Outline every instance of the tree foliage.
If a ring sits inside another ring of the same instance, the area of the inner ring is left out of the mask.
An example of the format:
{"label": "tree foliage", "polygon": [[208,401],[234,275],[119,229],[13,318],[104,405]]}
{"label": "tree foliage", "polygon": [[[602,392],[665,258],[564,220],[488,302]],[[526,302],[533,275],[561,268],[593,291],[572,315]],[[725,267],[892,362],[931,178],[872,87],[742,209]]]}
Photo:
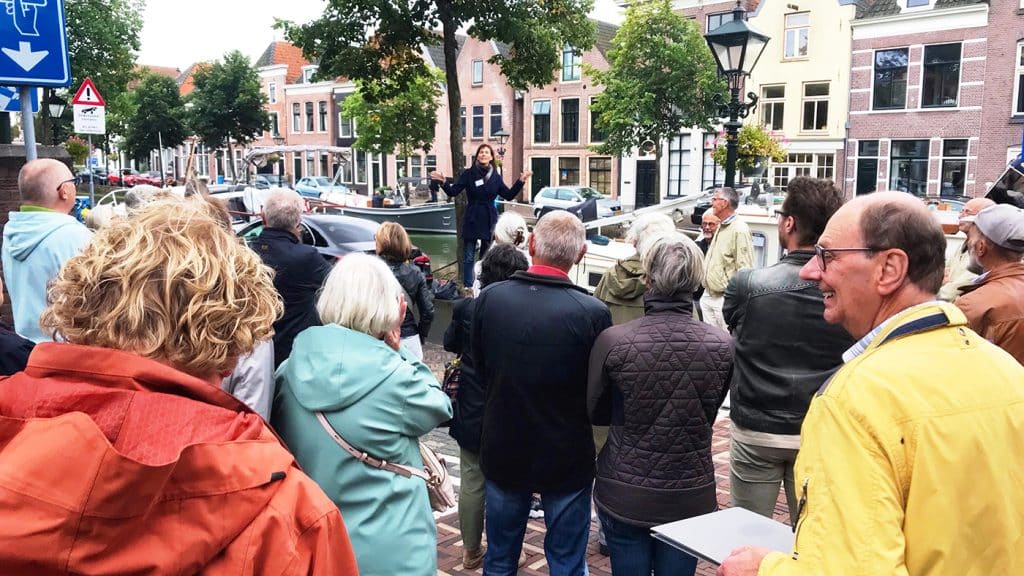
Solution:
{"label": "tree foliage", "polygon": [[[87,77],[91,78],[106,101],[108,133],[115,133],[129,111],[127,100],[118,97],[128,92],[127,85],[134,77],[135,54],[140,48],[139,35],[143,26],[142,14],[145,4],[144,0],[65,0],[65,14],[69,56],[73,78],[72,92]],[[51,90],[46,90],[45,101]]]}
{"label": "tree foliage", "polygon": [[[229,154],[233,154],[233,145],[238,144],[244,146],[256,139],[262,133],[271,127],[270,115],[265,111],[267,96],[261,89],[258,74],[248,59],[238,51],[232,51],[225,56],[223,62],[219,60],[210,65],[200,65],[196,70],[193,77],[195,88],[189,99],[190,106],[187,116],[187,126],[207,147],[218,148],[227,144]],[[235,162],[226,162],[233,172]],[[232,174],[237,180],[238,174]]]}
{"label": "tree foliage", "polygon": [[601,153],[621,155],[627,154],[648,139],[657,144],[685,129],[698,127],[709,130],[717,110],[716,99],[725,93],[725,84],[717,75],[717,66],[697,24],[673,12],[668,0],[641,0],[627,8],[625,19],[613,40],[613,47],[609,54],[610,68],[604,72],[585,65],[586,73],[605,90],[594,101],[592,109],[598,117],[597,128],[606,135],[604,143],[594,147]]}
{"label": "tree foliage", "polygon": [[400,156],[408,156],[417,150],[429,151],[435,136],[436,111],[442,91],[440,86],[443,79],[439,71],[433,71],[417,78],[403,92],[388,91],[374,81],[356,81],[357,91],[345,99],[342,106],[343,117],[355,119],[358,128],[358,135],[353,147],[375,153],[388,154],[397,151]]}
{"label": "tree foliage", "polygon": [[141,82],[129,93],[132,101],[133,110],[128,119],[124,147],[136,160],[147,157],[150,152],[160,146],[173,147],[182,143],[190,135],[185,128],[183,103],[175,80],[165,76],[148,73],[142,77]]}
{"label": "tree foliage", "polygon": [[[759,159],[777,162],[783,162],[787,159],[785,150],[780,142],[758,124],[747,124],[740,128],[737,139],[737,167],[742,171],[746,172],[754,169],[759,163]],[[716,144],[713,154],[713,158],[717,164],[722,166],[726,165],[727,151],[726,140],[723,136]]]}

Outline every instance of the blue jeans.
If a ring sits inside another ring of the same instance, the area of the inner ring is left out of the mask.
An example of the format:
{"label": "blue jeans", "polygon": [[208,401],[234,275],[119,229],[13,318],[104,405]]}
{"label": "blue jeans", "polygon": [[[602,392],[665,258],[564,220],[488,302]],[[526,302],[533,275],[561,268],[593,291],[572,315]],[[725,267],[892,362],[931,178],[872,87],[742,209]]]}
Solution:
{"label": "blue jeans", "polygon": [[599,510],[598,514],[603,527],[610,556],[612,572],[615,576],[651,576],[652,569],[655,576],[694,576],[697,565],[697,559],[663,542],[652,537],[649,529],[626,523],[616,519]]}
{"label": "blue jeans", "polygon": [[[586,563],[586,552],[589,535],[592,485],[588,485],[580,490],[569,492],[546,492],[541,494],[546,530],[544,545],[545,554],[551,576],[585,576],[589,574]],[[483,572],[485,576],[512,576],[516,574],[531,503],[532,493],[504,490],[491,481],[485,481],[485,522],[488,547],[485,555]]]}
{"label": "blue jeans", "polygon": [[[464,287],[468,288],[472,287],[474,280],[474,263],[476,255],[477,240],[464,240],[463,261],[463,271]],[[491,243],[490,241],[480,241],[480,258],[482,259]]]}

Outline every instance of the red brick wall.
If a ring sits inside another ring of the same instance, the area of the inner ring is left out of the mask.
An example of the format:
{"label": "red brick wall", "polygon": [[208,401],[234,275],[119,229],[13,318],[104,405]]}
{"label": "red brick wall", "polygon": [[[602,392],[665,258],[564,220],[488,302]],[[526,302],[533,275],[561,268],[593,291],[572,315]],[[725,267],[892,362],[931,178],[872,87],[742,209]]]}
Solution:
{"label": "red brick wall", "polygon": [[984,111],[980,125],[981,139],[976,172],[978,194],[984,194],[986,183],[997,179],[1006,166],[1007,148],[1020,146],[1022,130],[1024,130],[1024,116],[1013,117],[1015,70],[1018,42],[1024,40],[1024,17],[1021,13],[1019,0],[990,0],[989,14],[988,41],[985,45],[986,71],[984,78]]}

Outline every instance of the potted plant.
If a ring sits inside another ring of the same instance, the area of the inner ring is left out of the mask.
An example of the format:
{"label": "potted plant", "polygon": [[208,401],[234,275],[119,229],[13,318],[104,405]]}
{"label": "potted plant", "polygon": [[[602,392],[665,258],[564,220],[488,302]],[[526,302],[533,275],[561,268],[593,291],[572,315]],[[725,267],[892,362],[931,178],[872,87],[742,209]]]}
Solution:
{"label": "potted plant", "polygon": [[[786,152],[779,141],[757,124],[748,124],[741,128],[738,135],[737,162],[737,168],[746,176],[761,176],[771,161],[780,162],[786,161]],[[726,139],[720,137],[713,153],[713,158],[716,163],[722,166],[726,165],[727,153]]]}

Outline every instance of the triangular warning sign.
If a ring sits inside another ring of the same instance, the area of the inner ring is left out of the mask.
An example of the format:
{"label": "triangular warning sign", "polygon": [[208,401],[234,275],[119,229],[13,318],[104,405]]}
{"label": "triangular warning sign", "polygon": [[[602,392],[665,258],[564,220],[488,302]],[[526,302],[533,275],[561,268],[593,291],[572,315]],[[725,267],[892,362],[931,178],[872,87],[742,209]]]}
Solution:
{"label": "triangular warning sign", "polygon": [[86,78],[76,93],[74,98],[72,104],[82,105],[105,106],[105,102],[90,78]]}

